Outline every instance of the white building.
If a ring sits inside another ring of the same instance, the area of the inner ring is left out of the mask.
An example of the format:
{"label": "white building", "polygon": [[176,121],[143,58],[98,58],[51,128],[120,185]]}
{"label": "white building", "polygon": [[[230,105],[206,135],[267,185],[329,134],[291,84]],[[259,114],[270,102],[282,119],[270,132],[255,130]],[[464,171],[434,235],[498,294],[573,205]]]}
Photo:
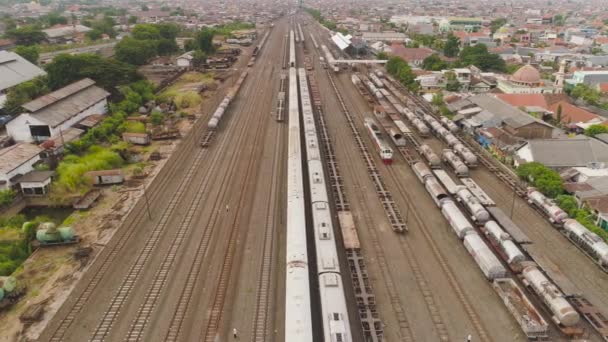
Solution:
{"label": "white building", "polygon": [[193,55],[193,51],[189,51],[181,55],[176,58],[176,65],[179,67],[183,67],[188,68],[192,66]]}
{"label": "white building", "polygon": [[49,193],[52,180],[52,176],[56,173],[53,171],[32,171],[19,178],[19,184],[22,192],[24,196],[43,196]]}
{"label": "white building", "polygon": [[6,95],[11,88],[17,85],[35,78],[46,74],[46,72],[40,68],[26,60],[24,58],[13,52],[5,51],[0,51],[0,108],[2,108],[4,103],[6,100]]}
{"label": "white building", "polygon": [[0,149],[0,189],[9,189],[19,181],[20,176],[24,175],[34,170],[34,166],[40,159],[41,148],[35,145],[27,143],[20,143],[6,148]]}
{"label": "white building", "polygon": [[87,117],[94,114],[105,114],[107,110],[107,98],[110,94],[103,89],[96,86],[93,80],[86,78],[27,103],[22,106],[26,111],[15,118],[6,125],[7,132],[15,141],[34,142],[42,142],[54,136],[60,136],[63,131]]}

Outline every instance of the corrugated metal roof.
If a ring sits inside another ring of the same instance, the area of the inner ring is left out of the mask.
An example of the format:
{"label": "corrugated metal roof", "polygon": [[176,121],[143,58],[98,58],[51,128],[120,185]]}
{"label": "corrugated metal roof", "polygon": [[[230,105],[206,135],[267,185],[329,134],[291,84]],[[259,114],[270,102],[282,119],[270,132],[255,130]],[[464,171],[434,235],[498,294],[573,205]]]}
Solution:
{"label": "corrugated metal roof", "polygon": [[543,164],[549,167],[561,167],[586,166],[590,163],[595,162],[608,162],[608,145],[597,140],[584,137],[576,137],[578,138],[530,140],[528,143],[534,160]]}
{"label": "corrugated metal roof", "polygon": [[111,94],[101,88],[92,85],[95,82],[89,79],[84,79],[49,94],[41,97],[22,106],[30,112],[32,116],[49,125],[55,127],[76,115],[85,109],[108,97]]}
{"label": "corrugated metal roof", "polygon": [[12,52],[4,51],[0,51],[0,91],[7,89],[19,84],[33,79],[38,76],[44,75],[47,73],[40,68],[26,60],[17,54]]}
{"label": "corrugated metal roof", "polygon": [[42,150],[41,148],[35,145],[27,143],[20,143],[0,150],[0,173],[4,174],[9,173],[29,160],[30,160],[39,154]]}
{"label": "corrugated metal roof", "polygon": [[48,94],[40,97],[25,104],[21,106],[31,112],[37,111],[58,101],[63,99],[92,85],[96,83],[88,77],[79,81],[75,82],[55,91]]}
{"label": "corrugated metal roof", "polygon": [[50,38],[56,38],[70,35],[74,35],[80,33],[84,33],[92,30],[92,29],[83,25],[67,25],[63,26],[53,27],[42,31]]}
{"label": "corrugated metal roof", "polygon": [[29,172],[20,178],[19,177],[19,182],[41,182],[45,181],[51,177],[55,174],[55,171],[38,171],[34,170]]}

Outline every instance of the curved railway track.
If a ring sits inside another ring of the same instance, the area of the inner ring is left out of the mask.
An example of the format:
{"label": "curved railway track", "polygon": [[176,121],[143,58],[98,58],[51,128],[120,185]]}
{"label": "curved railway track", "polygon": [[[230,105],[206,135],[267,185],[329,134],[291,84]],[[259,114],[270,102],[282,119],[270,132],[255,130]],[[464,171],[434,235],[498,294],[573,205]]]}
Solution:
{"label": "curved railway track", "polygon": [[[49,339],[51,342],[62,342],[66,332],[75,320],[90,298],[95,289],[110,268],[115,262],[118,254],[125,246],[130,239],[136,234],[137,228],[147,216],[146,205],[140,198],[126,220],[132,220],[127,225],[119,228],[112,239],[112,241],[118,241],[110,249],[102,251],[102,253],[99,257],[100,266],[94,265],[98,269],[77,297],[74,303],[71,307],[68,312],[53,331]],[[170,164],[162,168],[157,176],[157,180],[151,183],[145,192],[150,193],[149,200],[152,204],[162,198],[169,183],[189,154],[196,148],[195,143],[197,134],[206,123],[206,119],[211,113],[207,113],[203,117],[199,118],[192,128],[192,133],[188,134],[174,153],[166,163]],[[221,97],[217,97],[213,105],[219,104]],[[170,204],[178,194],[176,192],[169,202]],[[180,186],[185,183],[183,180]]]}

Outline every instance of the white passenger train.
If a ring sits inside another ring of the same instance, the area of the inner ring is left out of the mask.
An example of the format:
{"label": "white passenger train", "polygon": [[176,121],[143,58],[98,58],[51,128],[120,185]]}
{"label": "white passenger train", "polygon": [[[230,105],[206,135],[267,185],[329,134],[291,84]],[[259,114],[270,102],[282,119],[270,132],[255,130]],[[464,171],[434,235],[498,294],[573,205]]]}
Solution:
{"label": "white passenger train", "polygon": [[365,118],[365,125],[373,141],[374,145],[380,156],[384,164],[391,164],[393,160],[393,151],[389,144],[384,140],[383,135],[379,128],[374,119],[370,118]]}
{"label": "white passenger train", "polygon": [[332,221],[333,216],[330,209],[329,200],[317,133],[311,103],[305,69],[299,68],[299,79],[301,106],[303,116],[305,144],[310,192],[311,209],[316,248],[317,270],[322,318],[324,341],[340,341],[347,342],[352,341],[347,305],[338,257],[336,241]]}
{"label": "white passenger train", "polygon": [[[286,293],[285,297],[285,341],[308,342],[313,341],[308,258],[305,211],[302,156],[300,134],[298,95],[297,86],[297,74],[295,68],[290,68],[289,75],[289,108],[288,145],[287,185],[286,261],[285,284]],[[294,44],[292,31],[291,45]]]}

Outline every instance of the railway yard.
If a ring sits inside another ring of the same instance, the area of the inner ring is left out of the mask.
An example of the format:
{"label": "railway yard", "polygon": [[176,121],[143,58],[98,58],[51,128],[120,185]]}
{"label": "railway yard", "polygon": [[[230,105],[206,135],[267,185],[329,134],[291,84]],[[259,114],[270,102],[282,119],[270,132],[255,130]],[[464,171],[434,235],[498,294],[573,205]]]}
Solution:
{"label": "railway yard", "polygon": [[[608,341],[608,274],[526,200],[526,191],[505,171],[446,122],[433,115],[431,108],[383,73],[380,67],[361,64],[337,71],[329,63],[329,32],[307,15],[299,13],[282,18],[269,27],[235,65],[226,90],[203,114],[147,191],[150,219],[145,202],[140,200],[44,330],[40,341],[227,341],[237,328],[239,341],[467,341],[525,341],[529,339]],[[443,150],[452,147],[465,162],[459,166]]]}

